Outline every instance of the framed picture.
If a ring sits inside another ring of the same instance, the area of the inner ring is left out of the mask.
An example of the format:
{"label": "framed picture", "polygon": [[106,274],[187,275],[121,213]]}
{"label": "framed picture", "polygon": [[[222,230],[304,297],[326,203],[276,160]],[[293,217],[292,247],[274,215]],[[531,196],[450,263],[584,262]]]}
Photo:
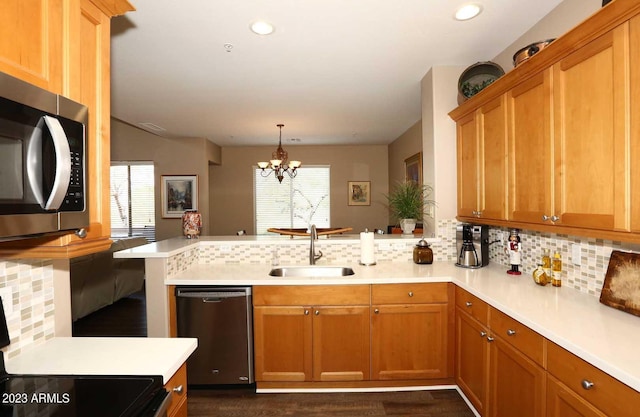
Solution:
{"label": "framed picture", "polygon": [[423,183],[422,166],[422,153],[418,152],[405,160],[405,181],[413,181],[421,185]]}
{"label": "framed picture", "polygon": [[370,181],[348,181],[348,206],[371,206],[371,188]]}
{"label": "framed picture", "polygon": [[162,218],[181,218],[185,210],[198,210],[198,190],[197,175],[163,175],[161,181]]}

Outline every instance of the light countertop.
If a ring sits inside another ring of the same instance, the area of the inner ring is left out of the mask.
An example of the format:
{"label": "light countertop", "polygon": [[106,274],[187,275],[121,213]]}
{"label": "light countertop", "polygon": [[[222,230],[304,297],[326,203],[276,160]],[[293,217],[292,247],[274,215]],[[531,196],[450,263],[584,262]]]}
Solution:
{"label": "light countertop", "polygon": [[129,375],[162,376],[165,385],[169,380],[197,347],[197,338],[114,338],[92,337],[58,337],[27,348],[16,357],[5,359],[6,371],[11,374],[85,375]]}
{"label": "light countertop", "polygon": [[315,285],[424,282],[452,282],[590,363],[640,392],[640,361],[637,354],[637,348],[640,344],[640,318],[603,305],[596,297],[565,287],[537,286],[528,274],[513,276],[506,274],[507,267],[494,264],[478,269],[467,269],[455,267],[452,263],[437,262],[432,265],[417,265],[412,262],[386,262],[372,266],[346,265],[354,269],[355,275],[347,277],[327,278],[320,277],[290,278],[269,277],[268,273],[272,267],[266,264],[197,265],[165,281],[165,285]]}

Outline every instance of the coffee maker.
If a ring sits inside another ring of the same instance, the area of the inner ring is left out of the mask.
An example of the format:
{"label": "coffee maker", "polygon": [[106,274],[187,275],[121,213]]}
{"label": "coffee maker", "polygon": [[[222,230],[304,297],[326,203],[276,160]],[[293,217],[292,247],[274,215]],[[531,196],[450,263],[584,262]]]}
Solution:
{"label": "coffee maker", "polygon": [[488,226],[484,225],[459,224],[456,229],[456,237],[457,259],[456,266],[467,268],[479,268],[488,265],[489,261],[489,239]]}

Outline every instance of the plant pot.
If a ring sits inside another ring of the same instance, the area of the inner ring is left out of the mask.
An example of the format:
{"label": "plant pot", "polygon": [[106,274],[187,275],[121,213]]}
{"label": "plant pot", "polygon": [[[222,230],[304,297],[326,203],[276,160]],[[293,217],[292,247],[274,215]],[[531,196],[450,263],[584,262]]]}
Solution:
{"label": "plant pot", "polygon": [[416,224],[417,223],[416,219],[401,219],[400,222],[400,226],[403,232],[401,233],[404,235],[413,235],[413,231],[415,230]]}

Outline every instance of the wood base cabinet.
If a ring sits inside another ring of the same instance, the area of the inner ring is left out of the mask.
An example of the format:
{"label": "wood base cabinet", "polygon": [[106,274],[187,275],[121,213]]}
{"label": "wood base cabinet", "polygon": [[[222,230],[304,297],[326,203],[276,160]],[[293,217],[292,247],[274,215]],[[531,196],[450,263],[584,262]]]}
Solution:
{"label": "wood base cabinet", "polygon": [[187,417],[187,371],[186,364],[185,362],[164,386],[172,395],[171,402],[167,410],[167,417]]}
{"label": "wood base cabinet", "polygon": [[585,400],[579,396],[555,378],[549,375],[547,381],[547,417],[608,417],[601,412]]}
{"label": "wood base cabinet", "polygon": [[372,314],[371,318],[372,338],[372,380],[400,380],[448,378],[453,376],[453,335],[449,328],[452,323],[453,306],[448,303],[453,294],[452,284],[438,283],[436,284],[393,284],[372,286]]}
{"label": "wood base cabinet", "polygon": [[496,310],[462,289],[456,288],[456,382],[476,409],[480,415],[495,417],[545,417],[545,399],[546,373],[543,367],[545,342],[542,337],[511,318]]}
{"label": "wood base cabinet", "polygon": [[[370,290],[368,285],[350,286],[324,286],[254,287],[254,341],[256,382],[362,381],[370,379],[370,327],[369,304]],[[324,305],[311,304],[314,300]],[[294,305],[301,302],[308,305]]]}

